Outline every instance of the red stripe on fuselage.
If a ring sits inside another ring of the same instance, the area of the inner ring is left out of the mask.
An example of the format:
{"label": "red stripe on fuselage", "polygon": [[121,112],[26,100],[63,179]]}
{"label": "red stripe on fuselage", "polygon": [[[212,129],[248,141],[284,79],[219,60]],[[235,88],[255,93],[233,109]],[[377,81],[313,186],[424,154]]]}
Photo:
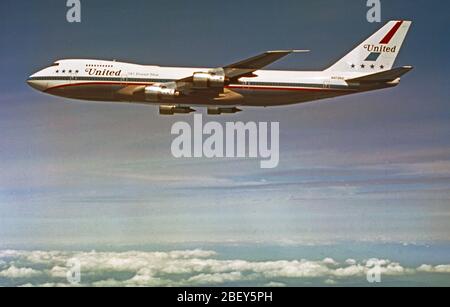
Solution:
{"label": "red stripe on fuselage", "polygon": [[237,85],[233,85],[229,86],[224,87],[226,88],[233,89],[254,90],[267,90],[288,91],[302,91],[323,92],[332,92],[353,91],[355,90],[347,89],[336,89],[320,88],[316,88],[294,87],[271,87],[257,86]]}
{"label": "red stripe on fuselage", "polygon": [[389,44],[389,43],[400,27],[402,25],[403,21],[398,21],[393,27],[381,41],[380,44]]}
{"label": "red stripe on fuselage", "polygon": [[72,83],[62,84],[57,86],[51,87],[46,89],[45,92],[56,89],[60,88],[76,86],[91,85],[116,85],[131,86],[136,85],[134,86],[145,85],[149,85],[154,84],[150,82],[148,83],[136,83],[116,82],[84,82],[82,83]]}
{"label": "red stripe on fuselage", "polygon": [[[356,91],[351,89],[340,89],[318,88],[294,87],[282,87],[260,86],[238,85],[231,85],[229,86],[225,86],[225,88],[232,89],[257,90],[266,90],[289,91],[299,91],[322,92],[333,92]],[[45,90],[45,92],[61,88],[70,87],[90,85],[116,85],[131,86],[150,85],[154,83],[134,83],[112,82],[84,82],[82,83],[72,83],[64,84],[52,87]]]}

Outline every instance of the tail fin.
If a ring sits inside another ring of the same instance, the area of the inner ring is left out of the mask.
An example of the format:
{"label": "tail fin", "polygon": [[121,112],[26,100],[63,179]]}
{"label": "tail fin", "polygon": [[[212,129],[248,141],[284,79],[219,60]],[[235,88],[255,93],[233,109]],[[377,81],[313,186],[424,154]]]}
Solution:
{"label": "tail fin", "polygon": [[371,73],[383,70],[388,70],[392,68],[411,24],[411,21],[390,21],[374,34],[329,68],[326,71],[358,72],[365,73]]}

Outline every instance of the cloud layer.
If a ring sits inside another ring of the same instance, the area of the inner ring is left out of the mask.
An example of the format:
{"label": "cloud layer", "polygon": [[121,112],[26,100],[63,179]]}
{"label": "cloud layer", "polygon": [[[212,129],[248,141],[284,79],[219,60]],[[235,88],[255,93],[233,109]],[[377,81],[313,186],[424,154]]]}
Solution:
{"label": "cloud layer", "polygon": [[[283,260],[269,261],[223,260],[215,251],[193,250],[161,252],[142,252],[138,251],[118,252],[19,251],[11,250],[0,251],[0,285],[7,286],[70,286],[67,277],[68,272],[76,272],[76,267],[79,266],[81,279],[79,285],[92,286],[215,286],[232,285],[281,286],[301,284],[312,282],[321,285],[338,285],[349,281],[362,283],[366,282],[367,275],[379,272],[382,278],[409,278],[422,274],[437,274],[450,277],[450,265],[422,265],[417,268],[404,267],[399,263],[388,260],[375,259],[363,260],[348,259],[342,263],[328,257],[322,260]],[[376,266],[378,271],[373,271]]]}

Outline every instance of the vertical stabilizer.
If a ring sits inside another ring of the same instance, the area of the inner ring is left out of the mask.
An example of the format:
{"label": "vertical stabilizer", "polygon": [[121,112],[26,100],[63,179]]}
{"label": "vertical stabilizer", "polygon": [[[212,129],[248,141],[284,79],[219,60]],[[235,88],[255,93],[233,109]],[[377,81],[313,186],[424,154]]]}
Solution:
{"label": "vertical stabilizer", "polygon": [[326,71],[360,72],[363,73],[373,73],[384,70],[388,70],[392,68],[402,46],[403,42],[410,27],[412,21],[390,21],[379,30],[328,69]]}

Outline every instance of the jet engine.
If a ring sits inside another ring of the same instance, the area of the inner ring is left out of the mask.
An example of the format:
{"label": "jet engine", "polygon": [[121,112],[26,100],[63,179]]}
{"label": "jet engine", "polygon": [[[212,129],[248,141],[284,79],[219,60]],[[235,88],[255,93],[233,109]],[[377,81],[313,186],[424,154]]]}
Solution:
{"label": "jet engine", "polygon": [[236,107],[228,107],[230,108],[224,107],[208,107],[207,112],[208,115],[213,115],[230,114],[234,114],[242,111],[242,110]]}
{"label": "jet engine", "polygon": [[181,94],[180,93],[176,88],[168,87],[167,85],[161,84],[154,84],[144,88],[145,95],[145,99],[148,101],[153,102],[158,102],[164,99],[172,99],[177,97]]}
{"label": "jet engine", "polygon": [[224,69],[216,69],[208,72],[197,72],[193,74],[193,88],[197,89],[218,88],[223,88],[225,84],[225,74],[223,70]]}
{"label": "jet engine", "polygon": [[195,112],[195,110],[189,107],[180,106],[172,105],[160,105],[159,110],[160,115],[165,115],[184,114],[188,114],[192,112]]}

